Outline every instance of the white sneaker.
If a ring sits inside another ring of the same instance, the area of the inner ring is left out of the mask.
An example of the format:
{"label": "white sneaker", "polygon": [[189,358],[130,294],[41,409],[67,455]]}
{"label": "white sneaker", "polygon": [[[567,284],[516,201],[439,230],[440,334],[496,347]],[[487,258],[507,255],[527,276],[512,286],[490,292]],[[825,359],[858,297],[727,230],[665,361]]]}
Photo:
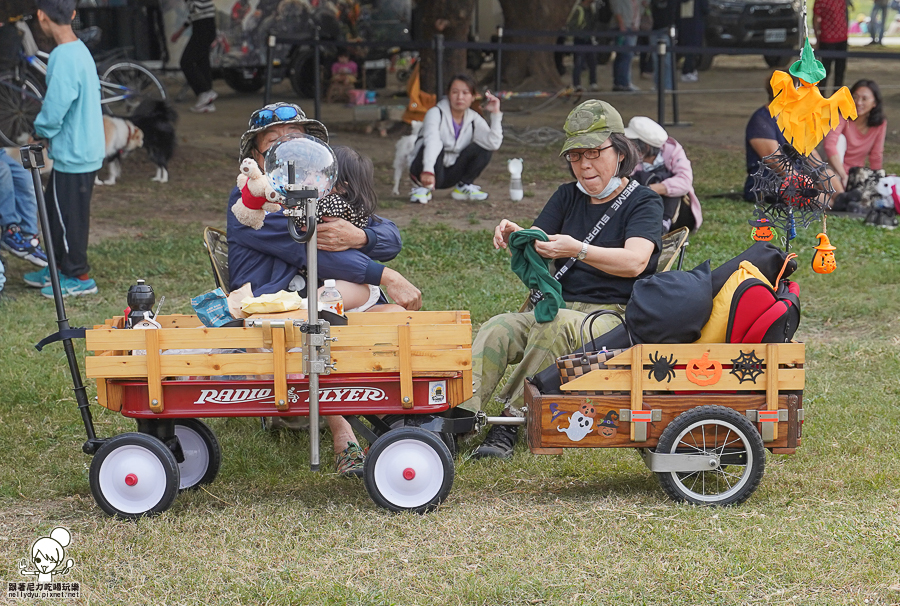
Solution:
{"label": "white sneaker", "polygon": [[432,193],[430,189],[426,187],[414,187],[411,191],[410,198],[410,202],[423,204],[427,204],[432,198]]}
{"label": "white sneaker", "polygon": [[681,75],[680,80],[683,82],[699,82],[699,76],[697,71],[694,71]]}
{"label": "white sneaker", "polygon": [[590,90],[593,91],[599,91],[600,89],[598,84],[596,83],[592,83],[594,84],[590,84]]}
{"label": "white sneaker", "polygon": [[451,197],[455,200],[463,201],[467,200],[482,201],[488,198],[488,194],[482,191],[479,186],[472,184],[464,184],[460,183],[451,191]]}
{"label": "white sneaker", "polygon": [[202,114],[201,109],[206,106],[211,105],[218,97],[217,93],[213,90],[209,90],[198,95],[197,101],[193,107],[191,110]]}
{"label": "white sneaker", "polygon": [[190,108],[192,112],[197,113],[211,113],[216,111],[216,107],[212,102],[207,104],[199,107],[195,105]]}

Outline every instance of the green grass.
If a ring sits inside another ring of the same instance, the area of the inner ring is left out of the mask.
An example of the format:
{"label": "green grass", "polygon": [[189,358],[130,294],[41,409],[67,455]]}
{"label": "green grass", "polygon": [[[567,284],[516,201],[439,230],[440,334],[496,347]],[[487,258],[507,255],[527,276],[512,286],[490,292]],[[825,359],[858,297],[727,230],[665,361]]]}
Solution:
{"label": "green grass", "polygon": [[[672,504],[632,450],[570,450],[560,457],[534,456],[521,444],[510,462],[458,461],[451,498],[436,512],[425,516],[389,514],[375,507],[360,482],[308,471],[308,436],[262,432],[256,419],[214,419],[209,422],[223,445],[223,465],[217,481],[205,489],[180,495],[171,509],[159,517],[124,524],[106,517],[93,503],[88,484],[89,457],[80,452],[84,438],[61,345],[52,344],[39,354],[31,345],[56,328],[52,303],[17,285],[29,266],[14,259],[9,263],[9,291],[18,299],[0,304],[3,351],[0,384],[0,580],[19,580],[16,565],[36,539],[60,524],[72,530],[74,569],[65,580],[81,582],[83,604],[811,604],[888,604],[900,602],[900,354],[900,267],[900,234],[837,218],[828,221],[828,232],[837,247],[838,272],[822,277],[808,267],[817,226],[801,231],[797,240],[803,319],[797,338],[807,343],[806,419],[802,446],[794,456],[769,455],[762,484],[751,500],[736,508],[713,510]],[[213,281],[200,240],[201,226],[148,221],[135,237],[105,240],[91,249],[100,296],[66,301],[71,325],[93,325],[122,311],[128,286],[142,276],[165,298],[164,313],[189,313],[189,298],[209,288]],[[492,250],[489,233],[414,223],[403,231],[405,250],[392,265],[421,288],[427,309],[470,309],[476,325],[497,313],[517,308],[525,290],[509,270],[507,254]],[[748,204],[709,197],[715,193],[740,188],[742,169],[739,159],[691,148],[706,223],[688,247],[688,268],[710,257],[718,265],[750,244]],[[94,409],[97,431],[102,437],[133,430],[133,423],[116,414]]]}

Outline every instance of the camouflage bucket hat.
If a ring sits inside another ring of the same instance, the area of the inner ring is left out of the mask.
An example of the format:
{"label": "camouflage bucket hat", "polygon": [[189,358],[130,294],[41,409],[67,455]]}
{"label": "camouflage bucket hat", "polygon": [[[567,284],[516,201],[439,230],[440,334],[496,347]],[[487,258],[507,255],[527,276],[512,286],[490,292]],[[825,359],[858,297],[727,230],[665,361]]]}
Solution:
{"label": "camouflage bucket hat", "polygon": [[252,156],[252,152],[254,148],[256,135],[273,126],[292,124],[303,126],[305,133],[328,143],[328,133],[326,127],[319,121],[307,118],[301,108],[297,105],[289,103],[274,103],[254,111],[251,116],[248,130],[241,136],[240,151],[240,161]]}
{"label": "camouflage bucket hat", "polygon": [[582,148],[587,149],[600,147],[609,137],[611,133],[617,133],[624,134],[624,124],[620,115],[616,109],[608,103],[600,100],[592,99],[582,103],[570,112],[563,128],[567,137],[561,150],[560,155],[572,149]]}

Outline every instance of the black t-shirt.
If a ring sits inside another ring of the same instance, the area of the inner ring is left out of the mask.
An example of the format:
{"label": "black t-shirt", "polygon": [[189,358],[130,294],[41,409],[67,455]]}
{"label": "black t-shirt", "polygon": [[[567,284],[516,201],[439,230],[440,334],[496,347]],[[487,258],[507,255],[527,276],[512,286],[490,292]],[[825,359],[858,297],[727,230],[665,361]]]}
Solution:
{"label": "black t-shirt", "polygon": [[[654,243],[654,251],[644,271],[635,278],[613,276],[580,261],[576,262],[560,280],[564,301],[610,304],[628,302],[634,282],[639,279],[655,273],[661,245],[663,212],[663,204],[658,194],[643,186],[638,186],[610,219],[590,245],[609,248],[623,248],[626,240],[633,237],[642,237]],[[582,242],[611,206],[614,200],[601,204],[591,204],[593,199],[580,191],[574,182],[559,186],[533,224],[548,234],[566,234]],[[558,268],[563,266],[569,259],[559,259],[555,261]]]}

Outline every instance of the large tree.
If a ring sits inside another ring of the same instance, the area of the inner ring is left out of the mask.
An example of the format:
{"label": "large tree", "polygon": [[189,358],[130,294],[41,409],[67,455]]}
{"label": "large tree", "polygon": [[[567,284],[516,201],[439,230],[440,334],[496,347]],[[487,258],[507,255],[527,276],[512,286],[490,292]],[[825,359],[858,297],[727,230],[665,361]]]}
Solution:
{"label": "large tree", "polygon": [[[502,78],[507,87],[523,90],[556,90],[564,86],[555,66],[552,52],[537,52],[517,51],[502,53]],[[499,0],[503,13],[505,30],[533,30],[554,31],[563,29],[572,4],[571,0]],[[532,37],[528,38],[505,36],[504,42],[516,43],[553,44],[557,41],[553,37]]]}
{"label": "large tree", "polygon": [[[431,42],[436,34],[443,33],[445,41],[467,41],[474,10],[475,0],[419,0],[420,15],[424,40]],[[436,83],[436,68],[435,53],[429,51],[421,52],[421,87],[423,91],[437,93],[440,98],[442,91],[435,91]],[[444,50],[443,74],[444,84],[451,75],[466,71],[466,53],[464,49]]]}

